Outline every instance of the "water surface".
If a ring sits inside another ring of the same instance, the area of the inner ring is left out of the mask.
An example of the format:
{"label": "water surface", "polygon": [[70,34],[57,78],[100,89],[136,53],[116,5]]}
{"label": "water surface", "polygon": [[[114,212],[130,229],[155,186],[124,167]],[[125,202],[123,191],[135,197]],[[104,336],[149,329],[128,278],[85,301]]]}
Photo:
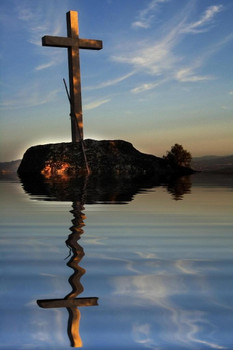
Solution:
{"label": "water surface", "polygon": [[84,191],[73,197],[65,189],[50,187],[51,192],[22,185],[16,181],[0,181],[1,201],[1,243],[0,247],[1,271],[1,291],[0,308],[1,314],[0,349],[69,349],[73,346],[91,349],[233,349],[233,269],[233,213],[232,178],[219,176],[204,176],[198,174],[180,181],[150,188],[115,187],[103,193],[103,185],[99,191]]}

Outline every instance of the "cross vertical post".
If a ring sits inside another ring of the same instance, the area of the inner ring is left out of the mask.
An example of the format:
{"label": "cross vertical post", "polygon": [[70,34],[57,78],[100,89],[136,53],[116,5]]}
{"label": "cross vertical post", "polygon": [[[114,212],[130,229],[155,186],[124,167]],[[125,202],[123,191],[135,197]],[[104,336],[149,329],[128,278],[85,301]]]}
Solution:
{"label": "cross vertical post", "polygon": [[81,86],[80,61],[79,54],[79,37],[78,16],[78,12],[71,11],[66,14],[67,22],[67,35],[73,39],[78,45],[68,46],[68,61],[69,73],[70,95],[70,102],[71,100],[70,108],[71,124],[72,142],[76,142],[83,139],[83,122],[82,109]]}
{"label": "cross vertical post", "polygon": [[42,37],[42,45],[45,46],[64,47],[68,49],[68,58],[69,76],[70,98],[71,131],[73,143],[83,140],[83,123],[82,110],[81,87],[80,61],[79,56],[79,49],[87,49],[98,50],[102,49],[102,40],[84,39],[79,38],[78,15],[77,11],[70,11],[66,13],[67,27],[67,37],[47,36]]}

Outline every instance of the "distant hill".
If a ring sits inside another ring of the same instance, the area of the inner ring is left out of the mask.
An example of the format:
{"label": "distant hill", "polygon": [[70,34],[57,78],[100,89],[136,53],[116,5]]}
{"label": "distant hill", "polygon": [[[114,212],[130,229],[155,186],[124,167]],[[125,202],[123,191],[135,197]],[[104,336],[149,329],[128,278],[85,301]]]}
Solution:
{"label": "distant hill", "polygon": [[9,162],[4,162],[0,163],[0,174],[3,175],[7,174],[16,173],[21,161],[20,159],[18,160],[17,160]]}
{"label": "distant hill", "polygon": [[206,172],[225,173],[232,173],[233,175],[233,155],[225,156],[218,156],[210,155],[212,156],[194,157],[192,161],[191,166],[194,170]]}

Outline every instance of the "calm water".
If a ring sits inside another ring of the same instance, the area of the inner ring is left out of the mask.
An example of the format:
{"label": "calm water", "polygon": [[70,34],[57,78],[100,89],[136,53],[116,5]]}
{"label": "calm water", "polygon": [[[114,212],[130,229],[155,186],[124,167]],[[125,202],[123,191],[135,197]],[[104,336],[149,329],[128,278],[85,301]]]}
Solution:
{"label": "calm water", "polygon": [[1,314],[0,349],[70,349],[71,345],[85,349],[154,349],[158,350],[183,349],[233,349],[233,192],[232,177],[195,175],[178,183],[141,189],[134,186],[128,189],[127,184],[113,186],[105,191],[103,185],[89,188],[85,183],[80,190],[59,185],[36,186],[36,184],[22,185],[16,181],[2,180],[0,184],[1,198],[1,243],[0,248],[1,270],[1,287],[0,310]]}

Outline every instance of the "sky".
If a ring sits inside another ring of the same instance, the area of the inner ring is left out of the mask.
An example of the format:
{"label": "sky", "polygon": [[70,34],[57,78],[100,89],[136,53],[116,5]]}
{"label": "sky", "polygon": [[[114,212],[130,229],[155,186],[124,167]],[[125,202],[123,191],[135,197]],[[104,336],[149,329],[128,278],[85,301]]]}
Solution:
{"label": "sky", "polygon": [[67,48],[42,47],[41,38],[45,35],[66,36],[66,12],[72,10],[78,12],[80,38],[103,40],[103,49],[99,51],[80,49],[84,137],[96,139],[122,139],[130,142],[140,151],[158,156],[164,155],[175,143],[179,143],[194,156],[233,154],[233,0],[70,0],[0,0],[0,37],[1,41],[0,56],[0,161],[9,161],[22,158],[26,149],[33,145],[71,141],[71,130],[69,112],[69,104],[63,82],[63,77],[68,82]]}

